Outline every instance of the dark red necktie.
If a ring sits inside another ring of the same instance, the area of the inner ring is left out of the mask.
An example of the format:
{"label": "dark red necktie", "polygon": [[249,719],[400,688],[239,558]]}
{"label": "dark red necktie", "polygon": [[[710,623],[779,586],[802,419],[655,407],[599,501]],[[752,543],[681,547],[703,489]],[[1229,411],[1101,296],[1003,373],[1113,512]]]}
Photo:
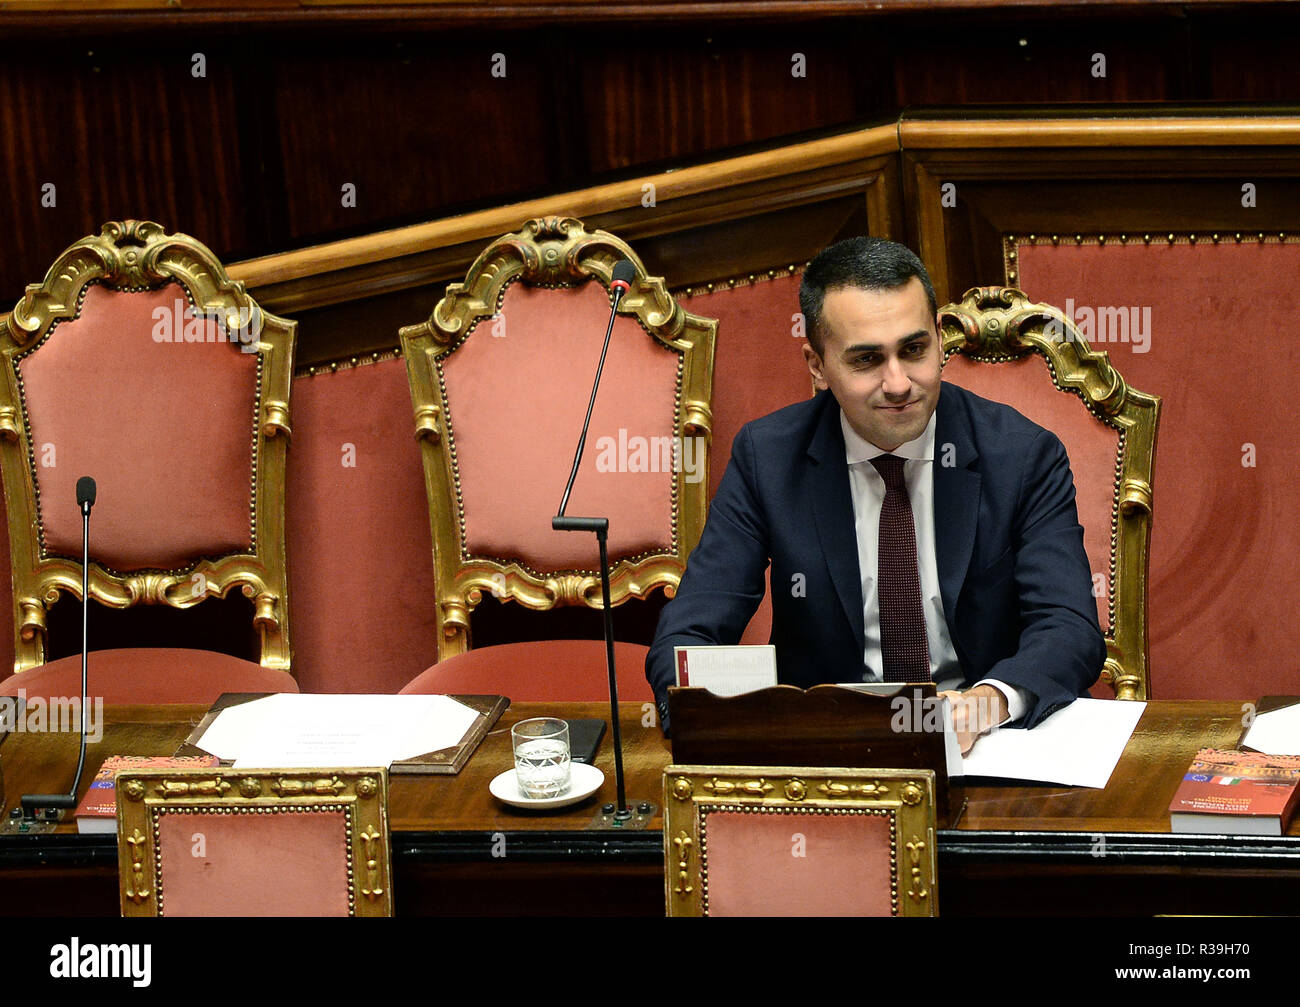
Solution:
{"label": "dark red necktie", "polygon": [[886,492],[880,515],[878,570],[878,594],[883,680],[887,682],[922,682],[931,680],[926,624],[920,587],[914,521],[904,479],[904,459],[891,455],[883,455],[871,460],[885,482]]}

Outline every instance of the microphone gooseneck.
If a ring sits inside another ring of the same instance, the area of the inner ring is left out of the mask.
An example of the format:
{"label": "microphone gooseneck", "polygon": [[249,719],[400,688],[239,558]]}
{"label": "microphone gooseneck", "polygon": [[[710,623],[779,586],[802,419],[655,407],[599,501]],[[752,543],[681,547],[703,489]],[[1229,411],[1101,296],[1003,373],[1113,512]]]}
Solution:
{"label": "microphone gooseneck", "polygon": [[[586,414],[578,442],[572,469],[565,487],[556,518],[563,519],[584,452],[587,435],[600,383],[619,303],[630,288],[631,284],[636,278],[636,268],[629,260],[621,260],[613,267],[610,284],[611,298],[611,311]],[[593,530],[581,527],[569,527],[564,530]]]}
{"label": "microphone gooseneck", "polygon": [[82,607],[81,698],[80,741],[78,763],[70,792],[66,794],[29,794],[21,796],[20,803],[25,817],[33,818],[37,809],[75,809],[86,757],[88,685],[87,665],[88,657],[88,611],[89,605],[88,576],[89,558],[88,549],[90,512],[96,500],[97,490],[95,481],[90,476],[82,476],[76,484],[76,498],[83,520]]}

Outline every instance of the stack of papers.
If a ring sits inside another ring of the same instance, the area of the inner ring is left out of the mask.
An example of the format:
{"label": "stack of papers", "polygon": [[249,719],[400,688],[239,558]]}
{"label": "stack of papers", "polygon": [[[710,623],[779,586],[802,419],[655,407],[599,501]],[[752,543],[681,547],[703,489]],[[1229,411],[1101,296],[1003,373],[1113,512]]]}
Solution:
{"label": "stack of papers", "polygon": [[222,710],[198,742],[198,747],[241,768],[303,768],[380,766],[458,745],[480,714],[447,696],[276,694]]}

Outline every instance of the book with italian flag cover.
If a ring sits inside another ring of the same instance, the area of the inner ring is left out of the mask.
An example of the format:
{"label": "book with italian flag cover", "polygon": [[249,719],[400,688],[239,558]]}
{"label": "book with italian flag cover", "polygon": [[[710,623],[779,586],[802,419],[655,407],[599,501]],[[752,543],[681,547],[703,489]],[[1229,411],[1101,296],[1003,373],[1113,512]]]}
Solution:
{"label": "book with italian flag cover", "polygon": [[172,757],[110,756],[105,759],[75,811],[79,833],[106,834],[116,832],[116,808],[115,785],[117,772],[128,769],[165,768],[209,768],[219,765],[219,761],[214,755]]}
{"label": "book with italian flag cover", "polygon": [[1300,793],[1300,756],[1280,756],[1251,752],[1211,749],[1200,749],[1183,778],[1170,806],[1171,832],[1282,835],[1294,813]]}

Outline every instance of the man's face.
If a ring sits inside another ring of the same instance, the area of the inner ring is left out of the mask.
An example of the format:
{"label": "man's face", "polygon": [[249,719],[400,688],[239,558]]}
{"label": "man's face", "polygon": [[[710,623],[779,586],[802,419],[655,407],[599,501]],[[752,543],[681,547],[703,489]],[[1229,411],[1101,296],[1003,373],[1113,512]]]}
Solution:
{"label": "man's face", "polygon": [[851,287],[835,288],[826,292],[823,309],[823,351],[820,355],[807,343],[803,352],[817,388],[830,389],[857,435],[888,452],[923,433],[939,399],[942,362],[935,317],[929,314],[927,297],[920,280],[914,277],[905,285],[894,290],[872,291]]}

